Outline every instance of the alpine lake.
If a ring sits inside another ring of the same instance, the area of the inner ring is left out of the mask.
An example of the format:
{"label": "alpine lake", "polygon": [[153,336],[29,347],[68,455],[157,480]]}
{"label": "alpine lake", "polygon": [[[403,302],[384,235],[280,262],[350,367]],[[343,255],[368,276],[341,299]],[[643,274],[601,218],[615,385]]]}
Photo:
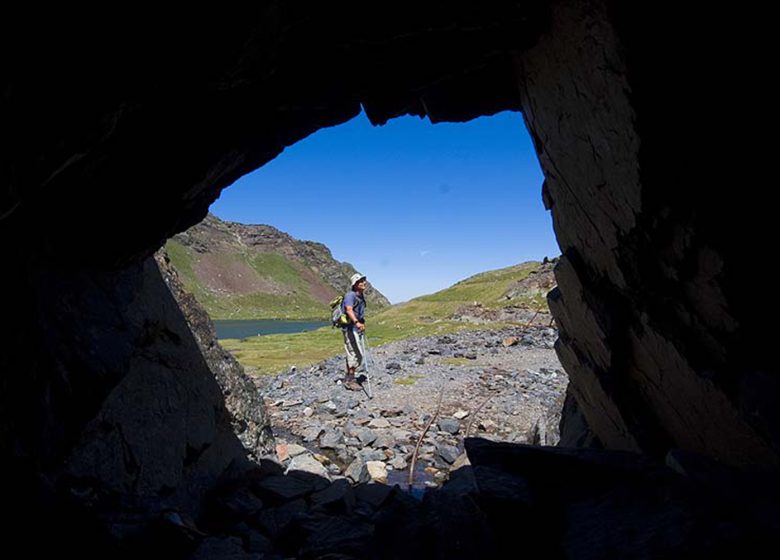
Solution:
{"label": "alpine lake", "polygon": [[213,321],[218,339],[243,339],[256,336],[260,336],[272,334],[289,334],[314,330],[329,325],[329,322],[317,321],[293,321],[266,319],[260,320],[215,320]]}

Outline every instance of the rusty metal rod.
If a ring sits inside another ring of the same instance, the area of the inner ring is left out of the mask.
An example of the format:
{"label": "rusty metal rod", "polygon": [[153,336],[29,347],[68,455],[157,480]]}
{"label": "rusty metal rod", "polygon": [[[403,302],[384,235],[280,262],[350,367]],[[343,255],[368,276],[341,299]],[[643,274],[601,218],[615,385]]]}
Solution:
{"label": "rusty metal rod", "polygon": [[424,438],[433,423],[437,418],[440,412],[444,391],[446,383],[441,386],[437,407],[434,415],[430,418],[418,440],[411,458],[409,477],[408,484],[411,489],[414,477],[414,469],[419,449]]}
{"label": "rusty metal rod", "polygon": [[467,427],[464,437],[464,439],[469,437],[471,427],[476,416],[482,409],[487,403],[489,401],[496,395],[494,394],[487,397],[477,408],[472,414]]}

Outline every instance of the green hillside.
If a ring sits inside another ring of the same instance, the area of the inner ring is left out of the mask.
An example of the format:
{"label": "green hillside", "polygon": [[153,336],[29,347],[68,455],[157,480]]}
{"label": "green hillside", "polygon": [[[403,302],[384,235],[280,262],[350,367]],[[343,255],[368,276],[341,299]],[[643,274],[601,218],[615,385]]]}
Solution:
{"label": "green hillside", "polygon": [[166,249],[187,290],[191,292],[206,310],[212,319],[287,319],[291,320],[320,319],[327,315],[327,308],[312,296],[309,285],[304,279],[304,265],[276,254],[250,254],[246,252],[213,254],[212,259],[226,270],[233,268],[238,264],[250,268],[259,278],[286,291],[281,293],[263,293],[237,294],[207,289],[193,271],[193,259],[192,250],[172,239],[166,243]]}
{"label": "green hillside", "polygon": [[[165,248],[186,289],[193,294],[212,319],[253,319],[326,320],[329,315],[328,302],[347,288],[350,276],[356,271],[351,265],[334,260],[328,248],[319,243],[296,240],[287,234],[267,225],[247,225],[222,221],[210,214],[203,222],[167,241]],[[369,287],[368,295],[372,298],[374,311],[389,306],[387,299],[373,287]]]}
{"label": "green hillside", "polygon": [[535,310],[545,311],[547,307],[545,297],[535,291],[511,300],[507,299],[503,296],[512,285],[527,278],[531,272],[539,269],[541,262],[528,262],[519,265],[482,273],[459,282],[449,288],[430,295],[421,296],[401,305],[387,309],[377,317],[375,321],[388,324],[411,324],[417,326],[429,325],[433,322],[447,320],[462,306],[477,303],[486,309],[496,309],[513,305],[522,305]]}

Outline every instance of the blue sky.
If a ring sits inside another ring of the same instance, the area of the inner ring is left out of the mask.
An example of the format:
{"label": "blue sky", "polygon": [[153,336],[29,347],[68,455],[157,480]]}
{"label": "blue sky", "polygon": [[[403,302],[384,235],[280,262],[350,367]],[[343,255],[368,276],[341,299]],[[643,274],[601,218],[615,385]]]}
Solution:
{"label": "blue sky", "polygon": [[343,125],[322,129],[285,150],[276,159],[228,187],[210,209],[223,220],[252,224],[269,224],[299,239],[318,241],[329,247],[337,260],[350,262],[394,303],[440,290],[474,274],[559,254],[548,211],[544,210],[541,198],[542,173],[520,113],[507,112],[462,123],[434,124],[416,117],[403,117],[374,128],[363,114]]}

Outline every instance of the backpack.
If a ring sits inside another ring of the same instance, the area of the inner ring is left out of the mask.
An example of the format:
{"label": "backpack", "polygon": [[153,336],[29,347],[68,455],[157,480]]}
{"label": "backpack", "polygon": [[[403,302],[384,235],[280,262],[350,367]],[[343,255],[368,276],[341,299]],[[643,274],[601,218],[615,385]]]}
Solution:
{"label": "backpack", "polygon": [[340,295],[330,302],[331,312],[331,323],[333,327],[341,327],[349,325],[350,321],[343,309],[343,302],[344,296]]}

